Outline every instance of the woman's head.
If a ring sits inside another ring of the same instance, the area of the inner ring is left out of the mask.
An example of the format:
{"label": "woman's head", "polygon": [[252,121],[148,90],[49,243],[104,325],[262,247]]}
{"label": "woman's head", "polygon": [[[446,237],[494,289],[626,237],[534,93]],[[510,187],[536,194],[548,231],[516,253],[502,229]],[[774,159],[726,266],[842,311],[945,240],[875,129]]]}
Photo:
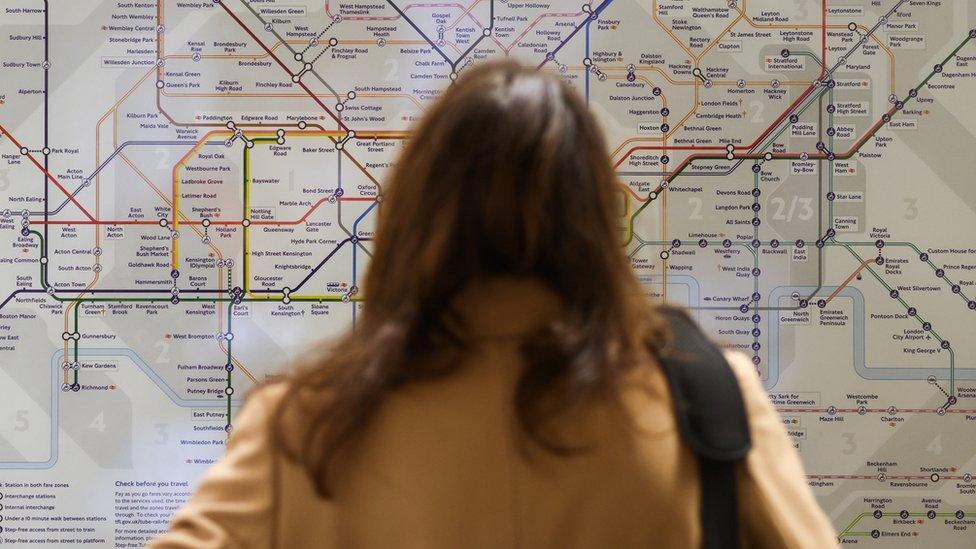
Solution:
{"label": "woman's head", "polygon": [[298,407],[306,424],[296,442],[286,443],[325,493],[327,473],[338,453],[357,437],[389,391],[405,383],[450,373],[443,363],[433,367],[423,358],[433,352],[465,349],[464,327],[451,322],[454,299],[471,283],[501,276],[530,277],[545,286],[561,301],[565,315],[522,341],[525,363],[513,405],[527,437],[554,451],[561,447],[543,433],[547,419],[611,387],[620,372],[630,366],[656,326],[646,309],[620,241],[621,199],[601,132],[581,98],[557,76],[525,68],[513,62],[494,62],[470,69],[432,106],[414,132],[384,189],[372,259],[363,289],[364,309],[355,330],[292,381],[288,407]]}
{"label": "woman's head", "polygon": [[621,197],[615,185],[603,137],[581,98],[557,77],[508,62],[477,66],[452,86],[425,116],[398,161],[383,202],[373,260],[365,285],[368,311],[394,315],[413,307],[430,314],[443,305],[445,294],[457,291],[473,278],[497,275],[537,276],[574,304],[604,300],[607,287],[620,286],[615,280],[631,276],[624,266],[619,229]]}

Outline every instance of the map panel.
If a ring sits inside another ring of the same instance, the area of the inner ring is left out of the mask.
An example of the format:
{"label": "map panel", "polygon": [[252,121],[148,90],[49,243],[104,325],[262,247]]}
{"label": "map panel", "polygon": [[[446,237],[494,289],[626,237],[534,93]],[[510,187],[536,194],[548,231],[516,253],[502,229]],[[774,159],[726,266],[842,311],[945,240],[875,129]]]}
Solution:
{"label": "map panel", "polygon": [[0,12],[0,542],[14,546],[138,547],[161,530],[223,448],[244,394],[300,357],[314,343],[354,324],[363,299],[359,290],[391,164],[432,100],[475,63],[506,56],[560,75],[583,94],[605,130],[621,190],[620,240],[649,296],[688,306],[715,339],[750,356],[807,468],[810,483],[844,544],[899,547],[973,547],[976,543],[976,152],[976,6],[969,2],[904,0],[2,0]]}

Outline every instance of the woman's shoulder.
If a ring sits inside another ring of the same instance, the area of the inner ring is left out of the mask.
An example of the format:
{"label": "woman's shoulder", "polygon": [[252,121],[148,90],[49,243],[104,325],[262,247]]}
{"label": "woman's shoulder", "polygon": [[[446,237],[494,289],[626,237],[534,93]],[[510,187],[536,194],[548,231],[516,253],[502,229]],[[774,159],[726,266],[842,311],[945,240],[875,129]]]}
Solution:
{"label": "woman's shoulder", "polygon": [[753,363],[744,353],[726,351],[725,356],[739,382],[749,420],[752,448],[746,459],[739,478],[740,509],[751,510],[743,514],[745,530],[758,546],[802,548],[811,547],[837,547],[832,526],[818,505],[807,482],[803,466],[788,434],[782,419],[769,398]]}
{"label": "woman's shoulder", "polygon": [[229,447],[235,443],[234,438],[245,439],[263,445],[270,454],[281,454],[289,457],[283,463],[294,464],[294,458],[303,446],[320,411],[321,392],[303,387],[293,376],[284,376],[277,379],[261,383],[252,389],[247,395],[233,422],[233,431],[228,441]]}
{"label": "woman's shoulder", "polygon": [[750,359],[743,352],[726,349],[721,352],[732,370],[744,393],[753,392],[757,389],[762,389],[761,384],[757,370]]}
{"label": "woman's shoulder", "polygon": [[288,379],[278,379],[273,381],[263,382],[253,388],[246,396],[244,406],[265,409],[275,409],[284,399],[286,394],[290,391],[292,382]]}
{"label": "woman's shoulder", "polygon": [[236,444],[239,439],[258,440],[264,442],[274,431],[273,423],[277,418],[290,390],[290,382],[280,380],[260,384],[249,391],[245,397],[243,403],[232,418],[232,433],[228,440],[228,447]]}
{"label": "woman's shoulder", "polygon": [[779,417],[772,405],[755,366],[746,354],[737,351],[725,350],[723,354],[734,374],[739,385],[750,424],[754,437],[757,431],[767,429],[771,426],[781,427]]}
{"label": "woman's shoulder", "polygon": [[270,382],[264,382],[251,389],[246,395],[238,413],[237,422],[254,419],[258,417],[268,417],[272,416],[284,400],[290,389],[290,381],[277,380]]}

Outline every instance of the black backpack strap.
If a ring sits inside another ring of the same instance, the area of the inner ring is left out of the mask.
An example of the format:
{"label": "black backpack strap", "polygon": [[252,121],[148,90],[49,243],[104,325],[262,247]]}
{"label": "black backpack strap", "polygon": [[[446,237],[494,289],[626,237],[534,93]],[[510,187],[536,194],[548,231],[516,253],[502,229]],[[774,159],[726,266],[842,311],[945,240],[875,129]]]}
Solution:
{"label": "black backpack strap", "polygon": [[704,549],[729,549],[739,547],[738,512],[736,497],[735,465],[745,457],[751,446],[748,421],[740,388],[733,372],[719,349],[712,344],[689,315],[682,310],[662,306],[661,311],[670,328],[670,341],[658,357],[668,380],[678,427],[684,442],[699,459],[701,487],[701,501],[700,512]]}

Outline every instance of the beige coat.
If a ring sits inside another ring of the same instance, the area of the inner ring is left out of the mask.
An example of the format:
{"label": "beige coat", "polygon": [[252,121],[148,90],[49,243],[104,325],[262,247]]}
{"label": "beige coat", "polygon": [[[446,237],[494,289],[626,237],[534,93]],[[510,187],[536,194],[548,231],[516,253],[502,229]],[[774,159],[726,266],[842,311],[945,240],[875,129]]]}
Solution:
{"label": "beige coat", "polygon": [[[590,451],[574,457],[539,456],[528,462],[518,450],[512,398],[519,362],[518,337],[559,313],[555,298],[530,282],[496,281],[465,295],[460,303],[479,340],[454,374],[438,380],[408,385],[388,397],[366,435],[353,463],[344,467],[333,484],[335,499],[320,500],[301,468],[280,456],[269,442],[268,418],[283,390],[279,385],[260,390],[244,405],[228,443],[226,456],[205,475],[190,501],[173,518],[170,532],[149,544],[152,549],[187,548],[499,548],[696,548],[700,543],[698,511],[699,484],[696,461],[679,439],[664,376],[655,365],[642,368],[629,377],[621,398],[634,421],[628,427],[608,406],[594,405],[574,421],[592,446]],[[754,447],[741,467],[738,484],[745,547],[835,548],[836,536],[808,487],[800,461],[748,358],[729,352],[728,359],[740,383],[750,419]]]}

